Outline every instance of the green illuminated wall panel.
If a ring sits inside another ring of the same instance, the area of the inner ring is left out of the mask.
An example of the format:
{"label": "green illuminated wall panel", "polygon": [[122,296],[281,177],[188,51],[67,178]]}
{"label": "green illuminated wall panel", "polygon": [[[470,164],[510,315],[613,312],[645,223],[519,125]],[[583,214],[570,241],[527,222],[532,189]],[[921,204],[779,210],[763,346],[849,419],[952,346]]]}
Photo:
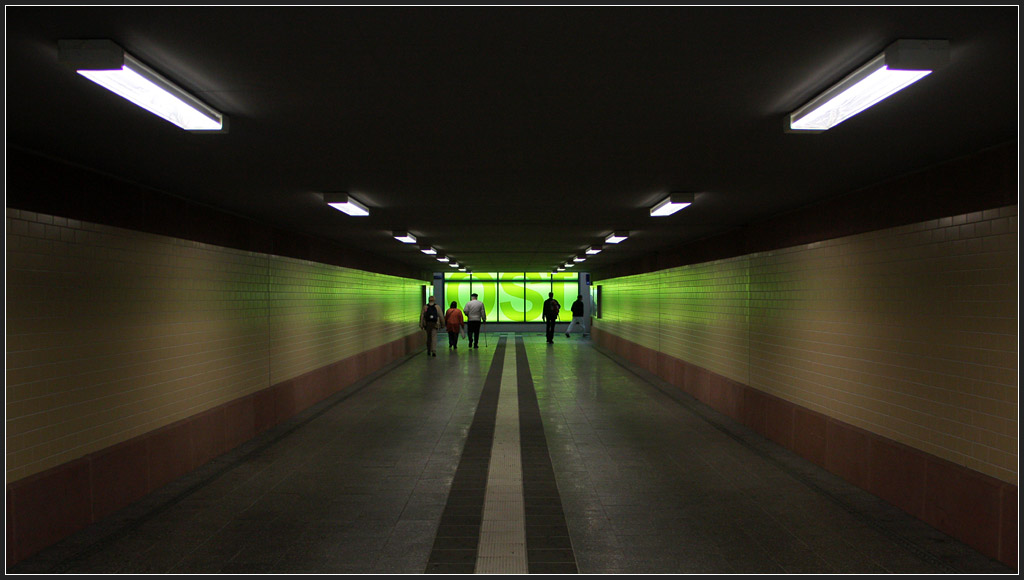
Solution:
{"label": "green illuminated wall panel", "polygon": [[445,304],[447,308],[454,300],[463,309],[473,293],[477,293],[479,298],[485,305],[487,320],[493,322],[542,322],[542,304],[548,297],[548,293],[552,293],[562,306],[558,321],[571,321],[570,306],[579,294],[579,279],[577,273],[561,273],[557,274],[528,272],[504,273],[446,273],[445,278]]}

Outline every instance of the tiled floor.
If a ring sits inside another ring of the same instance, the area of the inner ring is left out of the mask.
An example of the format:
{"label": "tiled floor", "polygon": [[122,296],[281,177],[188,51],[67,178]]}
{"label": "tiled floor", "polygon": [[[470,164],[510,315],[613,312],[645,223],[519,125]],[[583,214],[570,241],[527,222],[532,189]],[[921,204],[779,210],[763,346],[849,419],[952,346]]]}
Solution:
{"label": "tiled floor", "polygon": [[[1015,573],[769,442],[677,392],[651,375],[595,348],[587,339],[557,336],[554,345],[547,345],[542,334],[508,335],[503,342],[493,335],[487,347],[441,351],[435,359],[420,354],[394,365],[111,517],[9,569],[7,573],[387,573],[472,572],[482,498],[491,441],[502,373],[517,373],[527,555],[531,573]],[[515,349],[511,369],[501,349]],[[492,362],[501,359],[504,367],[491,374]]]}

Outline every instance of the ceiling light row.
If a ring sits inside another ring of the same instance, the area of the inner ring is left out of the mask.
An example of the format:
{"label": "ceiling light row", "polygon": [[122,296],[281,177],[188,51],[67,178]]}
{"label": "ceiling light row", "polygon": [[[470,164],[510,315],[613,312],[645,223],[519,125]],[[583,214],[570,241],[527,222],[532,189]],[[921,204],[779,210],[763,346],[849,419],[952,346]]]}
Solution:
{"label": "ceiling light row", "polygon": [[[655,217],[663,217],[671,215],[693,204],[695,195],[691,193],[673,192],[650,208],[650,216]],[[605,243],[610,244],[620,243],[629,237],[629,231],[616,231],[605,237]],[[586,261],[586,256],[577,256],[555,270],[560,272],[566,268],[574,267],[576,263]],[[585,255],[595,255],[603,251],[602,245],[595,245],[587,248]]]}
{"label": "ceiling light row", "polygon": [[[451,267],[456,268],[460,271],[466,271],[466,267],[451,259],[447,256],[442,255],[438,255],[437,250],[428,245],[420,245],[419,248],[422,253],[432,256],[436,256],[436,260],[442,263],[446,263]],[[415,244],[417,240],[414,235],[407,231],[392,231],[392,237],[401,242],[407,244]]]}

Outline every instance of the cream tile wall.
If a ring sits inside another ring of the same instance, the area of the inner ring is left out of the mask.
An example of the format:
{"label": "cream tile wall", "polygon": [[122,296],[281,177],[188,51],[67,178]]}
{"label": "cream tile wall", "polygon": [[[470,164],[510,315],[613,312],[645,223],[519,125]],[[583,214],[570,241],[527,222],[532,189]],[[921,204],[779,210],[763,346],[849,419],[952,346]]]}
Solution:
{"label": "cream tile wall", "polygon": [[226,248],[28,212],[8,209],[6,227],[6,434],[8,483],[85,455],[417,331],[421,281],[411,280]]}
{"label": "cream tile wall", "polygon": [[[705,368],[800,405],[1014,484],[1017,480],[1018,382],[1017,352],[1018,330],[1017,206],[1012,206],[715,262],[602,281],[602,318],[594,323],[598,328]],[[642,303],[646,324],[632,307]]]}

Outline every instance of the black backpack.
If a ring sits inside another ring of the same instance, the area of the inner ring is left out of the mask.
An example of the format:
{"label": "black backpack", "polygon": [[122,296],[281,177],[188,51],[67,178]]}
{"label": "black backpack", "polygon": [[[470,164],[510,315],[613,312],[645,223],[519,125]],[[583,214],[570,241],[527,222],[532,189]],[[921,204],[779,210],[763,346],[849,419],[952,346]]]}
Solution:
{"label": "black backpack", "polygon": [[428,305],[425,313],[424,318],[426,322],[436,322],[439,317],[436,306],[432,306]]}
{"label": "black backpack", "polygon": [[560,305],[555,299],[551,298],[544,302],[544,310],[546,315],[550,318],[557,317],[560,309]]}

